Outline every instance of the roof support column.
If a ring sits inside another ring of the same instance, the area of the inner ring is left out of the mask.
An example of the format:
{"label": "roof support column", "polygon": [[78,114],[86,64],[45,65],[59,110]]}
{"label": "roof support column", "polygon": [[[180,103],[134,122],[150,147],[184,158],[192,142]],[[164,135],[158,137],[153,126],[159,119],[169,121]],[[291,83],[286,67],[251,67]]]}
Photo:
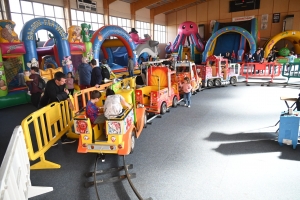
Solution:
{"label": "roof support column", "polygon": [[154,40],[154,20],[155,14],[153,9],[150,9],[150,34],[152,39]]}
{"label": "roof support column", "polygon": [[9,0],[5,0],[1,1],[2,5],[1,6],[3,10],[3,12],[2,16],[4,20],[12,20],[11,15],[10,7],[9,4]]}
{"label": "roof support column", "polygon": [[115,1],[117,0],[103,0],[104,15],[104,25],[109,25],[109,5]]}
{"label": "roof support column", "polygon": [[131,3],[130,5],[131,19],[131,28],[135,28],[136,15],[135,12],[136,14],[135,3]]}
{"label": "roof support column", "polygon": [[70,0],[63,0],[64,13],[66,18],[65,20],[66,28],[66,32],[69,26],[70,27],[72,24],[71,15]]}

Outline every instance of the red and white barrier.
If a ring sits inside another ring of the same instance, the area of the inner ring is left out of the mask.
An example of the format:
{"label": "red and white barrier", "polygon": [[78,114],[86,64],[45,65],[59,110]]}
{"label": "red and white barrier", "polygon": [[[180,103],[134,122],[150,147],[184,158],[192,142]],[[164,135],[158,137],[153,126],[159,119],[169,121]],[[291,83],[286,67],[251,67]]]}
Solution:
{"label": "red and white barrier", "polygon": [[30,165],[26,146],[22,128],[21,126],[17,126],[14,130],[11,138],[5,155],[1,165],[0,172],[0,200],[25,200],[32,197],[52,191],[53,191],[53,187],[40,187],[31,185],[30,176]]}

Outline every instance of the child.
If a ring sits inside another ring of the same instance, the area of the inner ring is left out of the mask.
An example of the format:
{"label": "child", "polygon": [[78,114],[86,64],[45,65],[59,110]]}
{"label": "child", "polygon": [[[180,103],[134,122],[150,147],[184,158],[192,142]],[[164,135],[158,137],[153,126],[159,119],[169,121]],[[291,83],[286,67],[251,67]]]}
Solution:
{"label": "child", "polygon": [[72,96],[74,92],[74,78],[72,74],[72,72],[69,72],[67,73],[66,86],[69,91]]}
{"label": "child", "polygon": [[233,51],[231,55],[231,62],[234,63],[236,62],[236,56],[234,50]]}
{"label": "child", "polygon": [[187,106],[190,107],[191,103],[191,93],[192,87],[190,83],[190,79],[187,77],[184,78],[184,83],[182,85],[182,89],[184,93],[184,97],[185,105],[183,106]]}
{"label": "child", "polygon": [[30,92],[32,89],[32,84],[30,84],[28,83],[33,81],[33,79],[30,79],[29,76],[31,75],[29,71],[25,70],[27,71],[24,71],[24,75],[25,83],[27,83],[28,89],[28,93],[27,91],[28,95],[31,95],[31,92]]}
{"label": "child", "polygon": [[37,67],[31,67],[31,74],[28,78],[26,82],[26,83],[30,89],[31,99],[31,103],[37,108],[38,108],[41,96],[41,95],[43,92],[43,90],[38,87],[39,83],[39,77],[40,79],[39,70]]}
{"label": "child", "polygon": [[99,109],[95,104],[98,102],[101,96],[101,93],[99,91],[95,90],[91,92],[91,98],[88,102],[86,108],[86,112],[87,116],[90,120],[92,124],[95,124],[96,118],[98,117]]}

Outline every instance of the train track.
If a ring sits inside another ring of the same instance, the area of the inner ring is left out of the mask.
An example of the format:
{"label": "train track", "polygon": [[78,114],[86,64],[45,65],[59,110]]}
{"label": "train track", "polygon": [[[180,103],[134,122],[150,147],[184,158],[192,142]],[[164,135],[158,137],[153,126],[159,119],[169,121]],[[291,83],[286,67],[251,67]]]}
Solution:
{"label": "train track", "polygon": [[[97,155],[94,166],[94,171],[85,173],[86,178],[87,177],[93,177],[94,179],[93,181],[85,182],[84,186],[87,188],[90,187],[94,186],[98,200],[101,200],[98,190],[98,185],[109,183],[112,183],[120,181],[127,179],[128,183],[138,199],[141,200],[152,200],[152,197],[144,199],[139,193],[134,185],[131,180],[132,178],[136,178],[136,174],[134,173],[129,173],[128,169],[133,169],[133,165],[132,164],[128,165],[126,165],[125,158],[125,156],[121,156],[123,157],[123,166],[118,166],[120,167],[106,169],[102,170],[98,170],[98,163],[100,158],[104,163],[105,158],[103,154],[97,154]],[[113,177],[104,179],[97,179],[97,175],[101,175],[120,171],[123,171],[124,169],[125,174],[123,175]]]}

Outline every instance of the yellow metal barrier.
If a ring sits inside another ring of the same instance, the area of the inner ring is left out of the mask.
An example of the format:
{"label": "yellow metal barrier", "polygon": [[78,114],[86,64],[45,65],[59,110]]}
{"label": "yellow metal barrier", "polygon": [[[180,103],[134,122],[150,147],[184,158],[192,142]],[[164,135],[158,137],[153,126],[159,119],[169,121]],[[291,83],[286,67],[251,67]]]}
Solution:
{"label": "yellow metal barrier", "polygon": [[23,129],[26,144],[29,158],[32,162],[39,158],[41,160],[29,168],[32,169],[49,169],[60,168],[60,165],[46,160],[45,157],[45,152],[47,152],[49,148],[61,138],[63,134],[69,131],[73,125],[73,121],[74,113],[69,107],[68,99],[59,103],[53,103],[31,114],[23,120],[21,124]]}

